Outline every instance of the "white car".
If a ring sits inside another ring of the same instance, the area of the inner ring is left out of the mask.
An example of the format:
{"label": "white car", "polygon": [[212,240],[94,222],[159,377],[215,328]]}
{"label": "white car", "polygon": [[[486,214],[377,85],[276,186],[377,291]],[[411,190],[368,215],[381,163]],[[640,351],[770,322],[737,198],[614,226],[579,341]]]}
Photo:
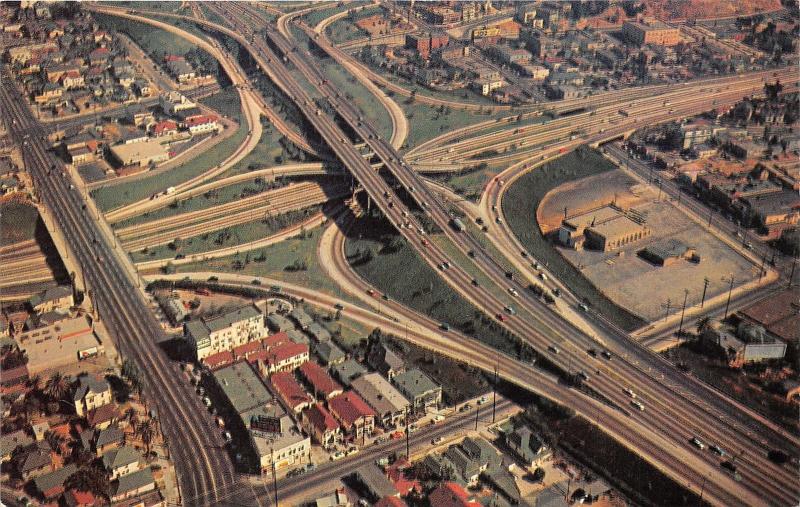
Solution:
{"label": "white car", "polygon": [[629,403],[631,403],[631,405],[638,409],[640,411],[644,411],[645,409],[644,405],[640,402],[636,400],[633,400]]}
{"label": "white car", "polygon": [[636,394],[630,388],[626,388],[624,391],[629,397],[634,399],[636,398]]}
{"label": "white car", "polygon": [[345,457],[345,453],[342,451],[338,451],[330,455],[330,459],[331,461],[335,461],[341,459]]}
{"label": "white car", "polygon": [[700,440],[697,437],[693,437],[690,441],[694,446],[701,450],[705,449],[706,445]]}
{"label": "white car", "polygon": [[516,297],[520,296],[519,295],[517,291],[517,290],[512,287],[513,288],[509,288],[508,291],[512,296]]}

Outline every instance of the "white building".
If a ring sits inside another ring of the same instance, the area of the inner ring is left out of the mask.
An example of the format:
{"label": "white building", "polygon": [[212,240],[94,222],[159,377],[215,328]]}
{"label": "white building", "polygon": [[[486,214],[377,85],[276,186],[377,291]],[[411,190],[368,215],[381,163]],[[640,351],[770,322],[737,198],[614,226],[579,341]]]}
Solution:
{"label": "white building", "polygon": [[195,320],[188,322],[184,325],[184,334],[191,347],[195,349],[197,359],[201,360],[213,354],[224,351],[230,350],[234,347],[265,337],[267,333],[262,312],[255,305],[251,304],[212,318]]}

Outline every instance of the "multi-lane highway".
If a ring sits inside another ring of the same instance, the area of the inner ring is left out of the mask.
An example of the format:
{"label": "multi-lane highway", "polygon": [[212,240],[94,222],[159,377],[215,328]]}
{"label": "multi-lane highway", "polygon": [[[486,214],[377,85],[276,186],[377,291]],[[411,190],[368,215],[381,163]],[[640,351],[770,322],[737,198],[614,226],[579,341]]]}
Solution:
{"label": "multi-lane highway", "polygon": [[[621,357],[611,375],[594,377],[591,384],[620,405],[627,404],[621,391],[632,384],[648,391],[647,399],[652,402],[653,429],[663,433],[666,426],[674,429],[673,440],[684,448],[692,434],[703,435],[716,425],[721,427],[709,438],[717,438],[724,430],[732,440],[741,435],[737,425],[719,424],[721,412],[736,419],[726,401],[715,396],[712,404],[702,405],[680,388],[696,389],[669,365],[639,348],[616,330],[607,329],[608,346]],[[313,100],[268,46],[256,38],[250,47],[258,59],[266,59],[279,83],[317,127],[323,138],[362,184],[387,217],[416,248],[429,264],[436,266],[448,258],[432,244],[423,245],[424,236],[395,191],[380,174],[369,171],[342,131],[326,114],[319,113]],[[448,226],[450,215],[387,143],[378,136],[352,105],[343,100],[308,63],[295,46],[279,34],[268,31],[270,40],[314,88],[332,104],[339,114],[384,163],[392,177],[441,228],[462,248],[475,252],[476,263],[499,285],[507,284],[499,268],[468,235],[451,231]],[[538,317],[537,325],[512,318],[505,324],[541,351],[559,339],[567,352],[554,359],[566,369],[566,361],[591,370],[597,367],[583,351],[594,342],[525,294],[525,287],[514,288],[523,307]],[[766,460],[764,444],[791,445],[779,431],[761,429],[759,421],[746,420],[744,424],[751,424],[770,437],[773,441],[752,439],[753,463],[746,469],[751,481],[740,485],[719,476],[716,460],[703,456],[706,465],[716,472],[716,485],[722,486],[718,494],[737,490],[739,499],[774,498],[792,499],[797,493],[774,483],[775,473],[783,477],[788,485],[791,473],[777,468]],[[472,300],[490,314],[502,312],[503,306],[490,292],[472,288]],[[462,290],[470,285],[471,277],[457,266],[442,273],[445,279]],[[242,20],[237,29],[244,30],[253,19],[248,20],[246,8],[238,6],[224,6],[230,13],[229,19]],[[672,382],[666,386],[660,385],[663,378]]]}
{"label": "multi-lane highway", "polygon": [[64,232],[70,247],[83,271],[93,302],[122,356],[135,362],[141,371],[145,395],[157,411],[163,433],[176,466],[181,493],[185,496],[207,495],[220,488],[234,483],[236,478],[222,438],[209,415],[188,384],[180,381],[180,371],[157,345],[163,338],[163,333],[123,259],[124,254],[114,249],[106,232],[85,209],[83,197],[76,189],[76,183],[66,173],[62,162],[49,152],[45,140],[48,131],[34,117],[31,110],[18,98],[22,95],[4,66],[0,89],[0,99],[10,134],[21,148],[27,169],[33,180],[38,198]]}

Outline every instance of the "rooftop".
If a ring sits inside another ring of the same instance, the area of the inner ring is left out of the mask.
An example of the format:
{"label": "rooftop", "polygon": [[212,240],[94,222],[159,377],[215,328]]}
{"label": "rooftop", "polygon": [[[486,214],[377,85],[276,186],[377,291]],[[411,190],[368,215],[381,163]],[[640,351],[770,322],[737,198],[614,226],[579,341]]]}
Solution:
{"label": "rooftop", "polygon": [[336,415],[342,422],[345,426],[349,427],[356,423],[356,421],[362,417],[367,417],[374,416],[374,412],[359,395],[352,391],[349,391],[338,395],[329,400],[328,405],[332,413]]}
{"label": "rooftop", "polygon": [[218,384],[225,394],[236,412],[240,414],[259,405],[263,405],[274,399],[248,362],[242,361],[216,371],[213,374]]}
{"label": "rooftop", "polygon": [[308,394],[300,385],[295,378],[293,372],[276,372],[269,378],[275,391],[283,400],[290,409],[295,410],[297,407],[310,402],[311,398]]}
{"label": "rooftop", "polygon": [[401,373],[393,377],[393,381],[398,387],[402,391],[412,396],[416,397],[435,390],[440,387],[430,379],[427,375],[417,368],[414,368],[403,373]]}
{"label": "rooftop", "polygon": [[410,405],[409,401],[382,376],[377,373],[367,373],[352,382],[352,388],[361,395],[364,400],[377,412],[381,414],[404,411]]}
{"label": "rooftop", "polygon": [[325,369],[313,362],[306,362],[300,366],[299,370],[301,374],[309,383],[316,394],[328,397],[335,393],[343,390],[342,386],[329,375]]}

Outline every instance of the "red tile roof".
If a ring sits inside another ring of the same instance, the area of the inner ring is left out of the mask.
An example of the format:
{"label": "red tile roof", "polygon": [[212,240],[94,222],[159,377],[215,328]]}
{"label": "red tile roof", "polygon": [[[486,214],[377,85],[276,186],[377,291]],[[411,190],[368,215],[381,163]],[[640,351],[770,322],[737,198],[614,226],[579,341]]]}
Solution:
{"label": "red tile roof", "polygon": [[233,348],[233,355],[237,361],[238,360],[248,357],[251,354],[262,349],[262,342],[258,340],[255,340]]}
{"label": "red tile roof", "polygon": [[287,406],[293,410],[302,405],[312,401],[310,397],[296,380],[292,372],[276,372],[269,378],[275,391],[282,399]]}
{"label": "red tile roof", "polygon": [[479,502],[469,501],[469,495],[465,489],[456,483],[452,482],[446,482],[438,487],[429,494],[429,503],[438,507],[480,507]]}
{"label": "red tile roof", "polygon": [[177,123],[171,120],[163,120],[165,121],[158,122],[153,129],[153,132],[157,135],[162,133],[166,131],[170,131],[177,130]]}
{"label": "red tile roof", "polygon": [[188,127],[217,122],[218,118],[213,115],[195,115],[186,118],[185,123]]}
{"label": "red tile roof", "polygon": [[312,362],[306,362],[300,366],[299,370],[301,374],[309,383],[316,394],[321,395],[327,398],[338,392],[344,391],[342,386],[337,382],[320,366],[316,363]]}
{"label": "red tile roof", "polygon": [[341,422],[347,428],[352,427],[359,418],[374,416],[374,412],[359,395],[352,391],[337,395],[329,400],[328,404],[331,411]]}
{"label": "red tile roof", "polygon": [[309,352],[309,348],[307,344],[301,344],[290,342],[271,348],[266,355],[267,361],[271,364],[275,364],[286,360]]}
{"label": "red tile roof", "polygon": [[72,489],[65,493],[65,501],[68,506],[73,507],[92,507],[98,502],[91,492],[83,491],[79,491]]}
{"label": "red tile roof", "polygon": [[263,346],[268,349],[291,341],[288,336],[286,332],[279,332],[262,339]]}
{"label": "red tile roof", "polygon": [[218,353],[210,355],[203,360],[203,362],[209,369],[214,370],[220,368],[229,364],[233,363],[234,359],[233,354],[229,351],[223,351]]}
{"label": "red tile roof", "polygon": [[339,426],[337,421],[321,403],[317,403],[305,411],[304,415],[310,424],[320,432],[331,431],[335,431]]}

